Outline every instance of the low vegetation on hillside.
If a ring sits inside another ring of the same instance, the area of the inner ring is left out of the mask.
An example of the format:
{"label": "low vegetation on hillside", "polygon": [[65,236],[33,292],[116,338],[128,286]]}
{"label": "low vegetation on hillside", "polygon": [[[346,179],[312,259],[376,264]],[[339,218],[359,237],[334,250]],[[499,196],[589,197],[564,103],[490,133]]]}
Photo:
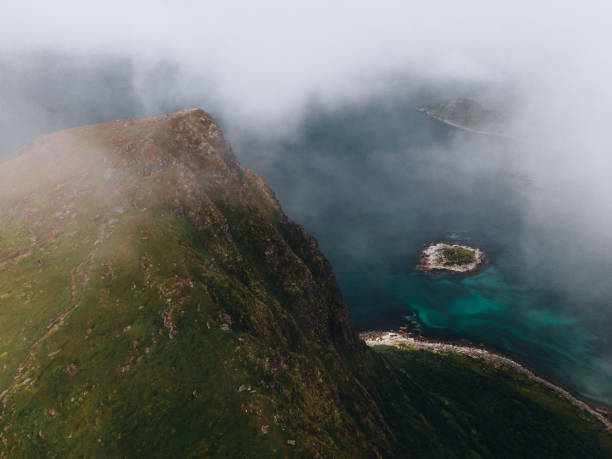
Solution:
{"label": "low vegetation on hillside", "polygon": [[[612,457],[612,436],[595,417],[576,407],[552,389],[530,379],[525,375],[509,367],[458,354],[438,354],[423,350],[400,350],[385,345],[374,348],[393,368],[400,386],[409,399],[411,404],[437,433],[443,448],[432,457],[482,457],[502,458],[535,457],[541,458]],[[424,449],[415,457],[431,457]]]}
{"label": "low vegetation on hillside", "polygon": [[[572,447],[584,442],[587,454],[609,455],[609,438],[594,421],[517,377],[467,361],[418,358],[388,351],[372,352],[360,341],[352,325],[332,270],[313,238],[285,216],[264,180],[239,165],[214,120],[198,109],[141,120],[123,120],[66,131],[37,139],[0,167],[0,382],[0,457],[150,457],[154,456],[279,457],[475,456],[492,456],[508,444],[500,433],[505,426],[513,430],[506,437],[521,446],[532,440],[533,451],[576,451]],[[529,428],[550,427],[535,436]],[[486,408],[488,427],[478,416]]]}
{"label": "low vegetation on hillside", "polygon": [[440,261],[447,265],[464,265],[472,263],[475,261],[475,255],[473,250],[470,250],[459,247],[451,247],[449,248],[444,248],[442,251],[442,256]]}

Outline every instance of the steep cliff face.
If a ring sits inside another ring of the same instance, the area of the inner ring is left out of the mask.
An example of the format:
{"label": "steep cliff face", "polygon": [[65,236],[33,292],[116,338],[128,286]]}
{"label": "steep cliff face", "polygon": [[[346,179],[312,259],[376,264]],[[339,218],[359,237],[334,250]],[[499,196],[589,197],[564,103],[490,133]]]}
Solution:
{"label": "steep cliff face", "polygon": [[[447,399],[428,390],[427,381],[403,366],[397,370],[363,344],[356,335],[331,268],[313,238],[286,217],[263,179],[239,165],[216,123],[202,110],[188,110],[147,119],[118,121],[64,131],[34,140],[0,168],[0,457],[85,456],[232,456],[239,457],[302,456],[365,457],[404,455],[486,454],[486,440],[464,437],[468,421],[453,412]],[[588,435],[600,435],[596,427]]]}

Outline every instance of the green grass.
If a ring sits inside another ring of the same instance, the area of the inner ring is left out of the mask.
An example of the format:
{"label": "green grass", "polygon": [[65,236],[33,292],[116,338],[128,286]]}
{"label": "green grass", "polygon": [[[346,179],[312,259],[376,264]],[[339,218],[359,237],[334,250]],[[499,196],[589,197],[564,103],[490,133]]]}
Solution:
{"label": "green grass", "polygon": [[456,354],[436,354],[428,351],[409,349],[398,350],[390,347],[381,346],[374,349],[392,366],[403,389],[410,399],[410,403],[427,421],[446,450],[447,455],[459,457],[482,457],[509,458],[522,457],[559,458],[590,457],[595,458],[612,457],[612,436],[595,417],[577,408],[555,391],[506,366],[497,366],[483,360]]}
{"label": "green grass", "polygon": [[[370,427],[354,420],[340,400],[345,394],[362,405],[343,359],[345,342],[329,333],[346,319],[346,309],[333,287],[328,289],[329,265],[298,226],[285,219],[265,184],[217,155],[201,154],[202,143],[192,152],[191,141],[205,126],[196,118],[183,124],[171,120],[121,128],[122,122],[83,129],[48,139],[43,148],[62,154],[24,156],[3,164],[13,183],[3,182],[5,194],[0,196],[0,225],[7,229],[0,248],[0,260],[9,260],[0,275],[0,294],[6,295],[0,304],[0,393],[7,391],[1,409],[0,457],[218,455],[233,457],[284,457],[289,454],[308,455],[317,450],[340,456],[386,442],[376,427],[370,440],[365,435]],[[26,167],[28,158],[41,164],[48,160],[56,176],[50,181],[44,167]],[[103,176],[109,167],[122,172],[110,181]],[[143,164],[154,164],[153,173],[142,174]],[[360,441],[355,442],[354,429],[362,432]],[[224,181],[220,189],[213,182],[219,177]],[[179,331],[171,339],[169,326]]]}
{"label": "green grass", "polygon": [[475,261],[475,254],[473,250],[466,249],[458,247],[454,247],[450,248],[444,248],[442,251],[442,260],[445,265],[462,265],[469,264]]}

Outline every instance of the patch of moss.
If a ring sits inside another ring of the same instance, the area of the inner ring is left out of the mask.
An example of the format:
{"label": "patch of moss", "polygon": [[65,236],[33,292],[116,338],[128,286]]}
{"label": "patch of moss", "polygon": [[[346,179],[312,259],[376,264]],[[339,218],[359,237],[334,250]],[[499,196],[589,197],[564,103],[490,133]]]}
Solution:
{"label": "patch of moss", "polygon": [[475,252],[472,250],[466,249],[459,247],[453,247],[449,248],[444,248],[442,251],[442,260],[445,265],[463,265],[473,263],[475,260]]}

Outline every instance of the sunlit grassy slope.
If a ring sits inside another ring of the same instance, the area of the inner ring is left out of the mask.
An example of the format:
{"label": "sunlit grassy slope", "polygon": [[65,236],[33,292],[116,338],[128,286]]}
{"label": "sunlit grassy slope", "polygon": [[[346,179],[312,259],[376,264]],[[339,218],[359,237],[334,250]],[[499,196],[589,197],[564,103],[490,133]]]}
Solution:
{"label": "sunlit grassy slope", "polygon": [[[498,378],[517,378],[515,385],[501,384],[494,397],[502,407],[488,415],[493,425],[518,430],[507,439],[560,455],[580,446],[587,456],[610,456],[610,438],[596,422],[547,390],[509,374],[487,373],[487,367],[464,362],[442,365],[439,358],[407,359],[392,353],[384,357],[369,350],[357,337],[329,265],[314,240],[283,214],[273,194],[261,178],[239,165],[216,123],[201,110],[189,110],[142,120],[124,120],[69,130],[37,139],[0,167],[0,457],[135,456],[336,457],[493,455],[506,440],[502,433],[481,428],[478,405],[464,403],[454,381],[484,376],[494,387]],[[515,406],[503,403],[529,399],[528,412],[538,412],[529,422],[512,414]],[[439,375],[439,385],[430,388],[430,371]],[[543,426],[554,426],[537,435],[532,432]]]}

